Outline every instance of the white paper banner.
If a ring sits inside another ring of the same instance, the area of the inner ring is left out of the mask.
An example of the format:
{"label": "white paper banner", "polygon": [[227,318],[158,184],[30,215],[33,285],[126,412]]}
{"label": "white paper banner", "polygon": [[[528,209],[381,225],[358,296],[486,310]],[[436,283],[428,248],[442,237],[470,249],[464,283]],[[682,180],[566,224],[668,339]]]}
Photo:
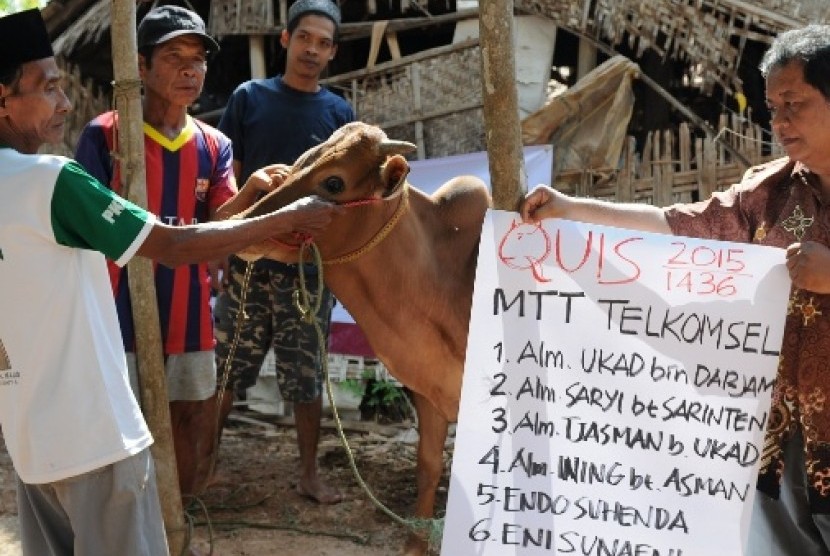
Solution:
{"label": "white paper banner", "polygon": [[783,249],[645,233],[552,219],[539,226],[523,225],[516,213],[490,211],[485,221],[479,255],[460,412],[442,550],[447,555],[571,554],[605,556],[735,556],[743,553],[790,288]]}

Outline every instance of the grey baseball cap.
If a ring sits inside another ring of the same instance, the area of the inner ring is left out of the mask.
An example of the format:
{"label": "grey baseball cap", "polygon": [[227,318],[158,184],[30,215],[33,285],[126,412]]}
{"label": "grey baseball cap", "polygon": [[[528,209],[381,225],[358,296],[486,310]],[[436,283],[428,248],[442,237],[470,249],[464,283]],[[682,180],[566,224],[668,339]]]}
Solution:
{"label": "grey baseball cap", "polygon": [[207,34],[204,21],[197,13],[179,6],[163,5],[154,8],[147,13],[138,25],[137,34],[137,44],[138,48],[160,44],[182,35],[193,34],[201,37],[207,50],[218,51],[220,47],[216,40]]}

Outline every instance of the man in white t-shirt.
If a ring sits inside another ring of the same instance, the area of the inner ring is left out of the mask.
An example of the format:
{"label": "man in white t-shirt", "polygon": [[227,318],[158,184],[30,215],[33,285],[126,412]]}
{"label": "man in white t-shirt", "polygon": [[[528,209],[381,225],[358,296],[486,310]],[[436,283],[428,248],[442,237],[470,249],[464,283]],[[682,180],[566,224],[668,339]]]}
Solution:
{"label": "man in white t-shirt", "polygon": [[[0,426],[17,475],[21,540],[24,555],[159,556],[168,552],[149,447],[153,440],[128,383],[126,361],[104,257],[123,265],[136,254],[152,258],[168,266],[213,259],[233,253],[254,242],[289,231],[313,232],[328,223],[333,207],[319,201],[295,205],[260,218],[177,227],[162,224],[149,213],[114,194],[69,158],[35,154],[44,143],[59,143],[71,105],[60,85],[61,77],[39,9],[33,9],[0,18],[0,309]],[[242,188],[268,189],[268,176],[261,173]],[[239,194],[239,204],[256,196]]]}

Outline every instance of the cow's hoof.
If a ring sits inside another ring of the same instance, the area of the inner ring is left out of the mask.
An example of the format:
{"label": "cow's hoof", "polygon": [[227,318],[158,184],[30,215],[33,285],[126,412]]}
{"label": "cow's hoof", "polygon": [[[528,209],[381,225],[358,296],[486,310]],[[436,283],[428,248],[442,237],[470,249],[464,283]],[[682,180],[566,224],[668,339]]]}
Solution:
{"label": "cow's hoof", "polygon": [[404,548],[403,556],[427,556],[429,553],[427,541],[415,535],[410,535]]}

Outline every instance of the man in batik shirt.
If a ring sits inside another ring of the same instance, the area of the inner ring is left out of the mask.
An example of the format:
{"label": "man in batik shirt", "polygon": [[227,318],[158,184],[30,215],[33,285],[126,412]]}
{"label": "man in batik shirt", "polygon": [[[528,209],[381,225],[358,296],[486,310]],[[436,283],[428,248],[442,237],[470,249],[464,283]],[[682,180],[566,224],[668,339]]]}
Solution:
{"label": "man in batik shirt", "polygon": [[766,80],[766,100],[772,115],[772,129],[788,157],[749,170],[740,183],[699,203],[674,205],[665,209],[639,204],[617,204],[588,199],[571,198],[543,185],[526,195],[521,214],[527,222],[538,222],[541,218],[558,217],[639,230],[786,248],[792,286],[779,367],[761,462],[747,556],[830,554],[830,344],[830,127],[830,26],[814,25],[780,34],[765,55],[759,68]]}

